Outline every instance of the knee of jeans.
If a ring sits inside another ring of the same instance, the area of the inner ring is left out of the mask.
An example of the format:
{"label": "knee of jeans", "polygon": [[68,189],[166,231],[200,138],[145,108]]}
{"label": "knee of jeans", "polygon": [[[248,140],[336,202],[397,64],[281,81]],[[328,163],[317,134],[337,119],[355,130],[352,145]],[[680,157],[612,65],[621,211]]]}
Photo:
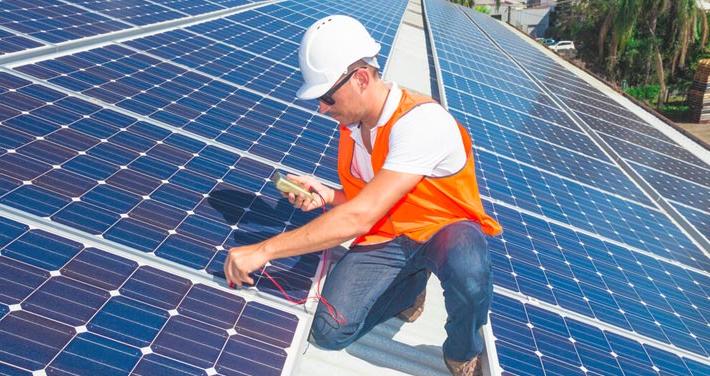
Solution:
{"label": "knee of jeans", "polygon": [[491,268],[488,256],[479,258],[469,258],[465,260],[461,260],[450,265],[448,284],[452,284],[461,296],[464,299],[469,303],[479,302],[485,299],[491,292]]}
{"label": "knee of jeans", "polygon": [[325,318],[321,315],[316,314],[311,330],[311,342],[322,348],[329,350],[340,350],[346,347],[356,339],[357,335],[357,330],[353,328],[353,325],[343,324],[336,323],[332,318]]}
{"label": "knee of jeans", "polygon": [[477,302],[489,295],[490,291],[490,270],[487,266],[480,265],[467,269],[462,276],[457,277],[462,283],[461,290],[467,300],[471,302]]}

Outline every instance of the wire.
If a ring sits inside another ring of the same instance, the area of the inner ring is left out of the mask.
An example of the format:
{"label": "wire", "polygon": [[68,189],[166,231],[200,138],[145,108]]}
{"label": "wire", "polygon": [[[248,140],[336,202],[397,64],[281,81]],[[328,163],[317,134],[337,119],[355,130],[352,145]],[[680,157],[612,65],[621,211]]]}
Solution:
{"label": "wire", "polygon": [[[262,267],[261,274],[267,277],[275,286],[279,290],[286,300],[294,304],[300,305],[305,303],[310,300],[316,300],[322,303],[326,308],[331,317],[340,325],[344,325],[347,321],[320,293],[321,289],[321,282],[326,272],[326,267],[328,264],[329,249],[322,252],[322,268],[319,276],[317,279],[317,283],[315,296],[308,297],[300,299],[296,299],[290,296],[276,279],[271,276],[266,270],[266,266]],[[322,195],[318,192],[312,189],[311,192],[319,197],[321,201],[321,206],[324,214],[326,211],[326,203]],[[230,287],[234,287],[234,283],[230,283]]]}

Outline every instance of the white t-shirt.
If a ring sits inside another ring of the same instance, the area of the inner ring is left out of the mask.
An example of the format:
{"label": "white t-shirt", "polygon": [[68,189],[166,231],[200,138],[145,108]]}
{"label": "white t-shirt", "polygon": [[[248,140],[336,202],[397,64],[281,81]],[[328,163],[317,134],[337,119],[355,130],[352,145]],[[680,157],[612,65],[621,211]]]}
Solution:
{"label": "white t-shirt", "polygon": [[[415,174],[431,177],[439,177],[446,176],[456,173],[465,165],[466,155],[461,137],[455,120],[442,106],[436,103],[429,103],[415,107],[397,121],[393,126],[389,140],[389,150],[383,168],[391,171]],[[358,124],[352,124],[348,126],[355,144],[350,173],[368,183],[374,176],[370,155],[364,144]],[[398,107],[403,92],[395,83],[391,83],[391,88],[376,126],[370,130],[371,141],[374,146],[378,128],[386,124]]]}

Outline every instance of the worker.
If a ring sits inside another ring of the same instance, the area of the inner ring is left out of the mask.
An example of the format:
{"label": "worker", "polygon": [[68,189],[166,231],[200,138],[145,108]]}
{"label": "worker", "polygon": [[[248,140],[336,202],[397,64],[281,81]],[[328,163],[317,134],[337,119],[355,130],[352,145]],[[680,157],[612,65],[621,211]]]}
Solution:
{"label": "worker", "polygon": [[299,63],[304,82],[296,94],[301,100],[319,99],[319,111],[339,121],[338,172],[342,189],[333,189],[308,176],[288,176],[290,180],[313,192],[312,199],[300,194],[288,193],[288,199],[297,208],[308,211],[327,205],[333,208],[299,228],[279,234],[259,243],[230,249],[224,267],[227,281],[240,285],[254,282],[249,275],[274,259],[301,255],[334,247],[353,239],[351,247],[337,263],[326,279],[322,295],[338,315],[333,315],[322,301],[317,307],[311,331],[311,341],[325,349],[342,349],[382,322],[395,316],[411,322],[422,313],[428,276],[432,271],[441,282],[448,318],[445,325],[447,338],[443,345],[444,362],[453,375],[481,374],[478,358],[484,346],[478,329],[486,323],[492,294],[491,262],[485,237],[499,234],[502,230],[499,224],[484,212],[476,182],[471,140],[467,133],[443,107],[429,98],[412,93],[380,78],[377,57],[380,47],[360,22],[348,16],[336,15],[321,19],[306,30],[299,48]]}

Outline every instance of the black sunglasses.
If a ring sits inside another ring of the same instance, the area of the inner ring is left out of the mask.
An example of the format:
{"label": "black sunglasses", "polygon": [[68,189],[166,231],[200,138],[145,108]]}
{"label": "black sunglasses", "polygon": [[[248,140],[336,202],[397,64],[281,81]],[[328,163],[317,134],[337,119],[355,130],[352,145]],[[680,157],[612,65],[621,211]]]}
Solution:
{"label": "black sunglasses", "polygon": [[348,82],[353,75],[357,71],[361,68],[366,68],[364,67],[358,67],[353,70],[345,76],[342,80],[337,83],[330,89],[324,94],[318,98],[318,100],[332,107],[336,103],[332,96],[335,92],[347,82]]}

